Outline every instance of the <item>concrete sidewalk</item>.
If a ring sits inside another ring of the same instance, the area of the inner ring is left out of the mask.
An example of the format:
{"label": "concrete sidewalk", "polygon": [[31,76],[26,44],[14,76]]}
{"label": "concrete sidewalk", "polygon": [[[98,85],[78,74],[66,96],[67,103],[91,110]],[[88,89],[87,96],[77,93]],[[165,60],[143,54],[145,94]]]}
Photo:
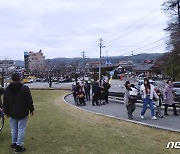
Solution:
{"label": "concrete sidewalk", "polygon": [[[173,111],[170,111],[168,112],[169,116],[164,116],[164,118],[159,118],[156,120],[152,120],[151,117],[150,111],[148,108],[145,115],[145,118],[143,119],[140,118],[140,114],[142,109],[141,107],[136,107],[136,109],[133,115],[134,117],[134,119],[133,120],[129,120],[127,114],[127,110],[124,104],[117,103],[111,102],[109,104],[98,106],[92,106],[92,102],[90,101],[86,101],[86,106],[78,106],[79,108],[92,112],[104,115],[115,118],[127,121],[144,125],[157,128],[173,131],[178,132],[180,133],[180,116],[174,116],[172,112]],[[67,102],[72,105],[75,105],[72,95],[67,95],[69,96],[65,97],[66,102]]]}

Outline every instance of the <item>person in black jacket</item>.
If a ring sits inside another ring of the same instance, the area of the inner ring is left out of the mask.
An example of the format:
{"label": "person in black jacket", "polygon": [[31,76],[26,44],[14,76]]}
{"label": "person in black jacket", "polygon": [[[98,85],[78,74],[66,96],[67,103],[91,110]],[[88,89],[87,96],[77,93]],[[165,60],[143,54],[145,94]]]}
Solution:
{"label": "person in black jacket", "polygon": [[10,117],[10,122],[12,139],[12,143],[11,148],[15,150],[15,152],[22,152],[26,150],[26,148],[22,147],[24,139],[27,122],[29,113],[32,115],[34,110],[33,102],[31,94],[29,87],[22,84],[20,75],[18,73],[14,73],[12,76],[12,80],[13,82],[9,84],[9,86],[5,89],[3,99],[3,110],[4,112],[7,117]]}
{"label": "person in black jacket", "polygon": [[100,93],[101,93],[100,89],[99,84],[96,79],[95,81],[94,79],[94,84],[92,86],[92,94],[93,98],[92,101],[92,105],[95,106],[94,101],[98,107],[99,105]]}
{"label": "person in black jacket", "polygon": [[0,111],[2,108],[2,98],[1,98],[4,92],[4,90],[1,86],[0,88]]}
{"label": "person in black jacket", "polygon": [[104,97],[105,103],[109,103],[108,98],[109,94],[109,90],[111,86],[110,85],[108,80],[107,80],[103,83],[104,93]]}
{"label": "person in black jacket", "polygon": [[90,82],[89,84],[87,80],[84,87],[84,88],[87,101],[90,100],[90,93],[91,87]]}

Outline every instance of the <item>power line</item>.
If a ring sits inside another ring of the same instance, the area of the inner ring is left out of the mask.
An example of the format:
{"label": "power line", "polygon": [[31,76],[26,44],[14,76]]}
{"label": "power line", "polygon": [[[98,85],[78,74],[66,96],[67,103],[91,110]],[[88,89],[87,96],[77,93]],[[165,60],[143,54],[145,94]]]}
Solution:
{"label": "power line", "polygon": [[[148,17],[153,14],[158,10],[156,9],[151,10],[150,12],[147,12],[149,13],[139,19],[134,23],[133,24],[132,26],[127,26],[119,30],[122,31],[123,31],[123,32],[130,29],[131,31],[133,27],[134,29],[135,25],[136,25]],[[104,42],[106,43],[111,42],[119,38],[120,37],[122,36],[118,36],[116,37],[111,40]]]}

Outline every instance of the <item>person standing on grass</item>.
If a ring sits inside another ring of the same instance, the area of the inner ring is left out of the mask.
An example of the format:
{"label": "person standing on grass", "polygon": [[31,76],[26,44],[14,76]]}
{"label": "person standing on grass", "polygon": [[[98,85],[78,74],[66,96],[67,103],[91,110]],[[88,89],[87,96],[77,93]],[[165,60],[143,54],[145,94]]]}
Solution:
{"label": "person standing on grass", "polygon": [[22,84],[20,75],[18,73],[14,73],[12,76],[12,83],[10,83],[8,87],[5,89],[3,99],[3,108],[4,112],[7,117],[10,117],[10,123],[12,139],[12,143],[10,147],[16,151],[14,152],[22,152],[26,150],[26,148],[22,147],[24,141],[26,125],[27,125],[28,118],[29,112],[32,116],[34,109],[33,102],[30,90],[28,86]]}
{"label": "person standing on grass", "polygon": [[179,115],[177,112],[175,104],[173,97],[174,96],[173,93],[174,92],[173,89],[172,82],[173,81],[169,80],[168,79],[167,84],[164,89],[164,93],[163,93],[165,105],[164,115],[168,116],[170,114],[167,113],[168,107],[169,106],[171,105],[173,108],[174,115],[177,116]]}
{"label": "person standing on grass", "polygon": [[131,86],[131,85],[130,81],[126,81],[125,84],[125,88],[126,88],[124,96],[124,104],[126,105],[128,116],[128,117],[131,121],[133,119],[133,115],[132,115],[136,108],[136,104],[135,106],[136,100],[136,96],[131,95],[130,92],[132,91]]}
{"label": "person standing on grass", "polygon": [[158,98],[158,97],[156,93],[153,85],[151,84],[150,83],[148,79],[146,77],[144,80],[144,84],[141,85],[140,93],[141,93],[143,101],[143,108],[140,116],[142,120],[143,118],[144,120],[144,115],[147,109],[147,105],[149,104],[151,112],[151,117],[153,120],[157,120],[156,115],[155,117],[153,102],[153,98],[154,96],[157,100]]}
{"label": "person standing on grass", "polygon": [[0,88],[0,111],[2,108],[2,98],[1,98],[4,92],[4,90],[1,86]]}

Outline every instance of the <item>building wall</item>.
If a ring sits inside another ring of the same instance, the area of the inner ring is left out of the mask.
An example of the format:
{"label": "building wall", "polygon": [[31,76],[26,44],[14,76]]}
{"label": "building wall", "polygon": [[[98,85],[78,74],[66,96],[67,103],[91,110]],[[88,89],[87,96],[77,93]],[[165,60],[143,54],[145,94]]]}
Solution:
{"label": "building wall", "polygon": [[37,52],[29,52],[28,55],[28,62],[27,66],[29,70],[30,72],[31,70],[31,72],[36,70],[40,71],[44,69],[45,67],[45,57],[41,51]]}

